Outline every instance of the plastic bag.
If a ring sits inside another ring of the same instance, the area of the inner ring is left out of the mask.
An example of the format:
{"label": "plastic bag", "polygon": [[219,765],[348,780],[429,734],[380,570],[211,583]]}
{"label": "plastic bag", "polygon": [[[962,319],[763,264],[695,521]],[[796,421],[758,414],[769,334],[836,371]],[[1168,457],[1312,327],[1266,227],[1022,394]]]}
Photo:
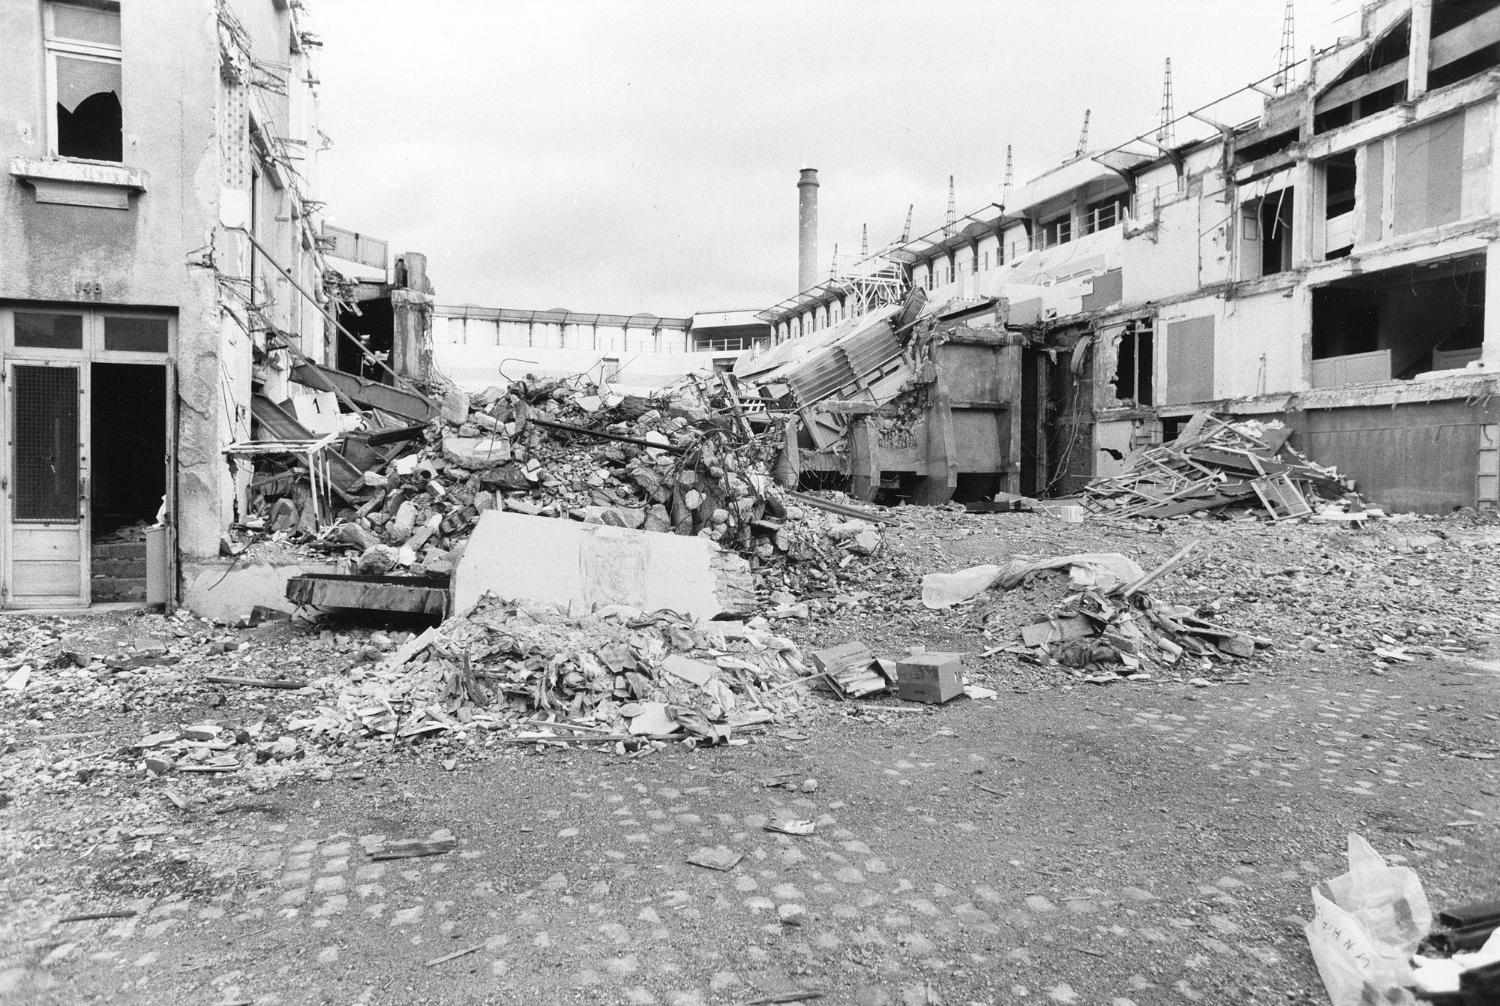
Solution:
{"label": "plastic bag", "polygon": [[952,573],[936,573],[924,575],[922,582],[922,601],[925,607],[935,610],[947,608],[982,594],[992,586],[1001,571],[1001,567],[994,565],[980,565]]}
{"label": "plastic bag", "polygon": [[1405,1006],[1417,1001],[1408,989],[1414,978],[1409,961],[1413,952],[1432,924],[1431,908],[1416,872],[1406,867],[1391,867],[1363,838],[1351,832],[1348,837],[1349,871],[1312,889],[1315,915],[1305,930],[1317,968],[1334,1006]]}

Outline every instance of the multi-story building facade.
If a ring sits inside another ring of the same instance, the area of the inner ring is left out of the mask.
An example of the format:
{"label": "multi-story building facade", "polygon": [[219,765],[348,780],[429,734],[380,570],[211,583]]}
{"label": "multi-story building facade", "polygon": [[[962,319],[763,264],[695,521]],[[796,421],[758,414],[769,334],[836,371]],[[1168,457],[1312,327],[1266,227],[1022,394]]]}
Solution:
{"label": "multi-story building facade", "polygon": [[582,375],[595,382],[640,389],[659,388],[692,373],[731,369],[742,354],[769,343],[772,329],[752,311],[701,312],[685,317],[662,317],[647,313],[620,314],[439,305],[434,308],[432,329],[435,363],[445,375],[464,386],[480,388],[530,373],[543,377]]}
{"label": "multi-story building facade", "polygon": [[[992,304],[1002,324],[1030,335],[1022,373],[1022,445],[1010,464],[1025,492],[1069,493],[1091,476],[1113,474],[1130,449],[1168,437],[1194,412],[1283,419],[1304,452],[1353,476],[1366,494],[1393,509],[1438,512],[1460,505],[1496,505],[1500,416],[1500,312],[1485,310],[1500,273],[1500,169],[1495,157],[1500,91],[1500,0],[1380,0],[1364,8],[1358,35],[1308,59],[1300,86],[1268,81],[1259,118],[1181,146],[1148,135],[1071,161],[986,208],[876,256],[935,303]],[[843,322],[859,305],[857,276],[840,276],[762,312],[778,342]]]}
{"label": "multi-story building facade", "polygon": [[327,360],[329,331],[321,298],[324,267],[312,194],[322,139],[316,125],[316,39],[295,0],[9,1],[0,6],[0,134],[0,320],[0,421],[6,432],[0,439],[0,603],[13,607],[89,604],[94,540],[117,528],[165,513],[171,556],[187,568],[218,556],[221,536],[242,502],[244,474],[233,475],[223,449],[250,436],[250,398],[255,383],[284,398],[286,374],[294,356]]}

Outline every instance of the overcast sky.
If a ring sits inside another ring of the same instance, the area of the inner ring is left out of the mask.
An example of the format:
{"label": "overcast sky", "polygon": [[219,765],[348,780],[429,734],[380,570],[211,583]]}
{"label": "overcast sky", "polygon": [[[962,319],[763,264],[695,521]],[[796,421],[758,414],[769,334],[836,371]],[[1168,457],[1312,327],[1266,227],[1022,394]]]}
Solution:
{"label": "overcast sky", "polygon": [[[821,170],[819,272],[827,271],[837,241],[841,253],[857,252],[863,222],[873,247],[898,237],[908,204],[916,204],[914,234],[942,226],[951,173],[961,214],[999,199],[1007,144],[1014,145],[1018,185],[1073,155],[1086,107],[1093,111],[1089,146],[1103,149],[1157,127],[1164,58],[1171,56],[1179,115],[1276,70],[1283,0],[688,0],[317,0],[312,13],[325,42],[321,71],[323,124],[334,144],[323,178],[330,220],[392,241],[392,251],[425,251],[440,303],[667,315],[765,307],[797,291],[797,173],[805,165]],[[1357,0],[1298,0],[1298,54],[1357,31]]]}

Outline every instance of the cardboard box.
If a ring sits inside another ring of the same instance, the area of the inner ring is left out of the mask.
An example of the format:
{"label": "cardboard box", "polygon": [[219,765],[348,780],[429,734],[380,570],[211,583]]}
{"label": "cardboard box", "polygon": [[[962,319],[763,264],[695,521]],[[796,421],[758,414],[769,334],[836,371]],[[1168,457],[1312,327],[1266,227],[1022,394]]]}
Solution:
{"label": "cardboard box", "polygon": [[961,653],[924,652],[903,657],[898,660],[899,699],[934,704],[946,703],[964,693],[961,672]]}

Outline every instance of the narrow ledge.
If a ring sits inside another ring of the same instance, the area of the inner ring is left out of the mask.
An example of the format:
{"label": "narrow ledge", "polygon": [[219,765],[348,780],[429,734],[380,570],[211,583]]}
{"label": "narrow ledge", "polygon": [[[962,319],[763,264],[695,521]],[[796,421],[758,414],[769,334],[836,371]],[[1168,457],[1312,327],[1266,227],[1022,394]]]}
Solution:
{"label": "narrow ledge", "polygon": [[129,208],[131,195],[146,191],[145,173],[138,169],[114,163],[56,158],[35,158],[13,157],[10,162],[10,173],[34,188],[37,202],[124,210]]}

